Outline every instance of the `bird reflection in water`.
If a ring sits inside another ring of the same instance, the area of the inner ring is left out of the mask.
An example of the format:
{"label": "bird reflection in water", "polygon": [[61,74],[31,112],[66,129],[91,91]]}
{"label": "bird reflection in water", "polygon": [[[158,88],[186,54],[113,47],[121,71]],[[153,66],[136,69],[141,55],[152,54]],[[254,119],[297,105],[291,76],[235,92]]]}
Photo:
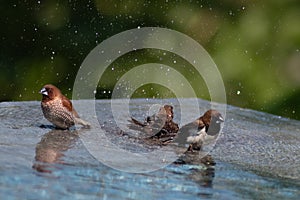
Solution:
{"label": "bird reflection in water", "polygon": [[209,166],[205,169],[199,169],[193,170],[193,171],[189,176],[190,180],[191,180],[200,186],[200,187],[204,189],[202,191],[198,193],[199,197],[205,198],[205,199],[213,197],[214,195],[210,189],[208,188],[213,188],[213,182],[215,174],[215,168],[210,166]]}
{"label": "bird reflection in water", "polygon": [[213,186],[213,181],[215,174],[215,166],[213,166],[217,163],[215,163],[210,155],[208,155],[200,159],[203,161],[201,161],[204,166],[204,169],[200,170],[196,170],[190,175],[192,180],[197,183],[203,187],[207,187],[212,188]]}
{"label": "bird reflection in water", "polygon": [[44,135],[39,143],[36,145],[36,149],[35,162],[33,166],[33,169],[37,170],[38,172],[51,173],[54,168],[55,170],[55,164],[59,163],[60,164],[64,164],[63,158],[64,154],[64,152],[71,148],[75,144],[79,137],[78,132],[79,131],[59,130],[52,130]]}
{"label": "bird reflection in water", "polygon": [[200,154],[202,153],[196,152],[186,152],[180,156],[174,163],[174,164],[179,165],[189,165],[191,168],[191,173],[189,176],[190,180],[191,180],[197,183],[202,187],[206,187],[211,188],[213,187],[213,181],[215,174],[215,166],[216,164],[212,156],[208,154],[204,156]]}

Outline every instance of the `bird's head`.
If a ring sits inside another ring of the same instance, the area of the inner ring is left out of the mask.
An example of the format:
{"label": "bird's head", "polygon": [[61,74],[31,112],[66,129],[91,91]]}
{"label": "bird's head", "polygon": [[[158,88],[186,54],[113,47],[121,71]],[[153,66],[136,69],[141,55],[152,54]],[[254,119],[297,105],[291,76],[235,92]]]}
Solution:
{"label": "bird's head", "polygon": [[39,93],[41,93],[43,96],[43,98],[53,99],[58,96],[62,94],[61,93],[59,89],[53,85],[49,84],[46,85],[41,89]]}

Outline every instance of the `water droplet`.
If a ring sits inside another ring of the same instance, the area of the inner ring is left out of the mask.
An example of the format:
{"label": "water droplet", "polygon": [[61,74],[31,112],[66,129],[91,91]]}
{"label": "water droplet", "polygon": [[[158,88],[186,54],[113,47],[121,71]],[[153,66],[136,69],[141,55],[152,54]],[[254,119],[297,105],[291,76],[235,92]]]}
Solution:
{"label": "water droplet", "polygon": [[95,94],[98,92],[95,90],[92,92]]}

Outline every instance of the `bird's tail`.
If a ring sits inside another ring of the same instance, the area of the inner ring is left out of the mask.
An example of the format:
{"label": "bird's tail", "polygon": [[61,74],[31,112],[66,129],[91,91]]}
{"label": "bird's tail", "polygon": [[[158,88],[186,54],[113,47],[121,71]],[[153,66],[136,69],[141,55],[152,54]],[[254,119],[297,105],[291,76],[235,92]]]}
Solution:
{"label": "bird's tail", "polygon": [[75,118],[75,123],[78,124],[82,125],[84,128],[90,128],[91,126],[91,124],[85,121],[80,118]]}

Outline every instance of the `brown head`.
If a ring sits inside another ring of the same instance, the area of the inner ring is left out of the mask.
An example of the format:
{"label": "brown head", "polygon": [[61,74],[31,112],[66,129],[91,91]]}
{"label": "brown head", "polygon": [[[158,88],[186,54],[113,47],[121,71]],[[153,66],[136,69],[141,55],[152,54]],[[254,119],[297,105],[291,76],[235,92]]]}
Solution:
{"label": "brown head", "polygon": [[203,116],[198,119],[203,122],[206,128],[206,132],[210,135],[214,135],[218,134],[221,128],[221,123],[224,122],[224,118],[222,117],[221,112],[220,114],[217,110],[213,110],[211,109],[207,111],[206,111]]}
{"label": "brown head", "polygon": [[220,114],[217,110],[213,110],[211,109],[207,111],[206,111],[202,117],[201,117],[203,121],[205,124],[206,125],[210,125],[208,124],[214,123],[221,124],[219,123],[224,122],[224,120],[221,114],[221,112]]}
{"label": "brown head", "polygon": [[170,120],[173,119],[174,115],[173,110],[173,106],[169,105],[164,105],[164,107],[161,107],[158,114],[165,115],[168,117],[166,118]]}
{"label": "brown head", "polygon": [[46,99],[52,100],[62,95],[59,89],[53,85],[49,84],[45,85],[40,91],[40,92],[43,96],[43,100]]}

